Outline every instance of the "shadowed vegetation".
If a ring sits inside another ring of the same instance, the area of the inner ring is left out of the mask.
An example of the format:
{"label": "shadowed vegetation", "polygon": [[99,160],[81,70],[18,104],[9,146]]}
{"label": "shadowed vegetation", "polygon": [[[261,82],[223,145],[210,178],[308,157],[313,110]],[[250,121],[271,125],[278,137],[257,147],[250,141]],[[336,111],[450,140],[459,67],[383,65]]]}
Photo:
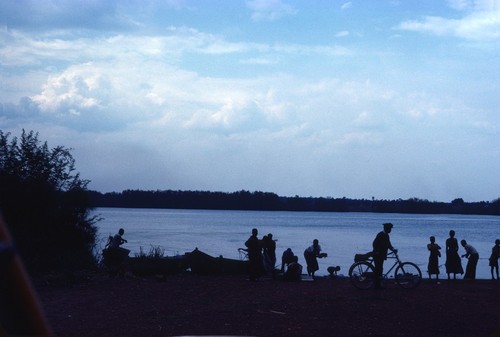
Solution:
{"label": "shadowed vegetation", "polygon": [[21,255],[28,269],[33,272],[62,271],[68,272],[79,269],[92,267],[96,264],[94,250],[96,235],[95,218],[90,216],[90,209],[87,197],[87,180],[83,180],[75,170],[75,162],[68,148],[60,146],[50,149],[46,142],[42,143],[38,138],[38,133],[22,131],[20,139],[0,130],[0,208],[12,234],[18,251]]}

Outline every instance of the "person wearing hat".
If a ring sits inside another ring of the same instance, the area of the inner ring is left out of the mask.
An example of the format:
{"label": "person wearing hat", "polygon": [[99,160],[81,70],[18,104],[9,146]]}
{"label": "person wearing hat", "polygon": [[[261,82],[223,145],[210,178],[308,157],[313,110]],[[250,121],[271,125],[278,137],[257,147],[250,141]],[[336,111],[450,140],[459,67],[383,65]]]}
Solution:
{"label": "person wearing hat", "polygon": [[387,253],[389,249],[392,251],[396,251],[391,244],[389,234],[393,227],[393,223],[383,223],[383,231],[379,232],[373,242],[373,256],[375,268],[375,275],[376,279],[375,284],[375,288],[381,288],[381,281],[383,273],[383,266],[384,262],[387,258]]}

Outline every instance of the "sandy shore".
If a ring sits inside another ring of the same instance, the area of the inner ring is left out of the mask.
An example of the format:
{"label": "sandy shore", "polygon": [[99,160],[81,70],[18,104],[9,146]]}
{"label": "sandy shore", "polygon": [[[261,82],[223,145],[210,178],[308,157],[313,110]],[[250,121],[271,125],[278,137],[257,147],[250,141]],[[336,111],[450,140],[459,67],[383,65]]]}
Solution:
{"label": "sandy shore", "polygon": [[295,283],[269,280],[249,281],[243,276],[201,276],[186,274],[162,278],[114,279],[96,273],[90,279],[70,285],[52,281],[37,281],[35,285],[51,326],[57,336],[166,336],[199,335],[288,336],[488,336],[499,335],[500,282],[485,280],[469,281],[425,280],[416,290],[404,290],[390,283],[384,290],[357,290],[345,279],[320,279]]}

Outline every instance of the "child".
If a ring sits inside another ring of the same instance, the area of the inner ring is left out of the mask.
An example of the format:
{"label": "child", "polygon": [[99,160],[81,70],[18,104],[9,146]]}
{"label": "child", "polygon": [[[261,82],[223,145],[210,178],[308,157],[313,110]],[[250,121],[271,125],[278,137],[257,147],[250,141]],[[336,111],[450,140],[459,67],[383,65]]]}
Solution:
{"label": "child", "polygon": [[428,269],[429,279],[431,279],[431,275],[434,274],[436,275],[436,279],[439,279],[439,264],[438,260],[441,255],[440,251],[438,251],[442,248],[437,244],[435,242],[435,237],[431,235],[430,239],[430,243],[426,246],[430,252],[429,260],[428,265]]}

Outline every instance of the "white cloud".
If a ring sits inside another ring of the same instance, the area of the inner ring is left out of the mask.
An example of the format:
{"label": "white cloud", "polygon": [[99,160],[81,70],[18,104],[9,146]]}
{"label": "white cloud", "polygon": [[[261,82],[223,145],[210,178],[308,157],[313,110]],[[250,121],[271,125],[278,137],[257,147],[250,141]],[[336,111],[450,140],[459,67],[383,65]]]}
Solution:
{"label": "white cloud", "polygon": [[69,108],[74,113],[81,110],[98,107],[100,99],[94,96],[98,91],[100,78],[99,74],[92,66],[92,64],[88,64],[78,67],[72,67],[59,76],[51,76],[48,80],[41,93],[32,97],[33,102],[36,103],[43,112],[61,112]]}
{"label": "white cloud", "polygon": [[239,62],[240,64],[255,65],[274,65],[278,63],[280,59],[274,56],[262,56],[264,57],[249,58],[240,60]]}
{"label": "white cloud", "polygon": [[272,21],[277,20],[285,16],[289,16],[297,14],[297,10],[291,5],[287,4],[280,0],[247,0],[246,3],[247,7],[252,10],[252,20],[257,21]]}
{"label": "white cloud", "polygon": [[352,2],[346,2],[341,5],[341,9],[344,10],[352,7]]}
{"label": "white cloud", "polygon": [[464,10],[470,8],[472,0],[447,0],[448,5],[452,8],[456,10]]}
{"label": "white cloud", "polygon": [[[488,41],[500,39],[500,5],[497,5],[495,1],[489,1],[488,3],[484,2],[476,3],[474,10],[460,19],[452,19],[436,16],[427,16],[420,20],[411,20],[403,22],[398,26],[398,29],[412,31],[429,33],[440,36],[452,36],[469,40],[480,41],[484,40]],[[463,3],[457,3],[453,6],[463,8],[468,7]]]}
{"label": "white cloud", "polygon": [[[195,28],[192,20],[182,20],[203,6],[180,12],[186,3],[171,3],[180,19],[170,21],[156,15],[153,28],[143,19],[141,31],[90,30],[49,29],[38,32],[8,27],[0,31],[0,100],[4,108],[0,116],[0,128],[5,131],[28,129],[40,130],[42,139],[73,148],[83,177],[93,180],[91,187],[108,191],[128,188],[155,189],[159,188],[224,190],[257,189],[292,195],[367,196],[408,197],[421,189],[408,181],[438,182],[446,174],[450,185],[472,181],[454,168],[482,177],[474,188],[482,191],[476,199],[498,194],[490,182],[498,180],[498,126],[495,53],[461,55],[459,48],[442,52],[435,39],[419,40],[416,46],[399,30],[400,39],[364,43],[370,34],[365,23],[370,19],[352,17],[364,32],[359,44],[351,47],[346,39],[335,39],[336,44],[314,42],[350,35],[349,31],[338,30],[352,25],[339,16],[334,25],[324,21],[315,32],[318,22],[305,22],[315,37],[287,36],[285,22],[273,21],[278,35],[253,23],[231,21],[236,16],[244,20],[249,8],[255,13],[254,20],[275,20],[292,15],[299,28],[306,5],[300,11],[282,1],[248,1],[245,9],[241,4],[232,6],[230,24],[199,21]],[[496,19],[494,8],[478,1],[451,2],[463,19],[450,19],[441,14],[401,24],[400,29],[488,41],[495,39]],[[121,22],[140,20],[162,2],[149,1],[138,16],[129,12]],[[460,195],[421,195],[429,199],[449,200]],[[122,14],[120,5],[102,9]],[[458,158],[448,165],[449,152]],[[338,16],[339,6],[330,6]],[[344,10],[353,5],[346,1]]]}

